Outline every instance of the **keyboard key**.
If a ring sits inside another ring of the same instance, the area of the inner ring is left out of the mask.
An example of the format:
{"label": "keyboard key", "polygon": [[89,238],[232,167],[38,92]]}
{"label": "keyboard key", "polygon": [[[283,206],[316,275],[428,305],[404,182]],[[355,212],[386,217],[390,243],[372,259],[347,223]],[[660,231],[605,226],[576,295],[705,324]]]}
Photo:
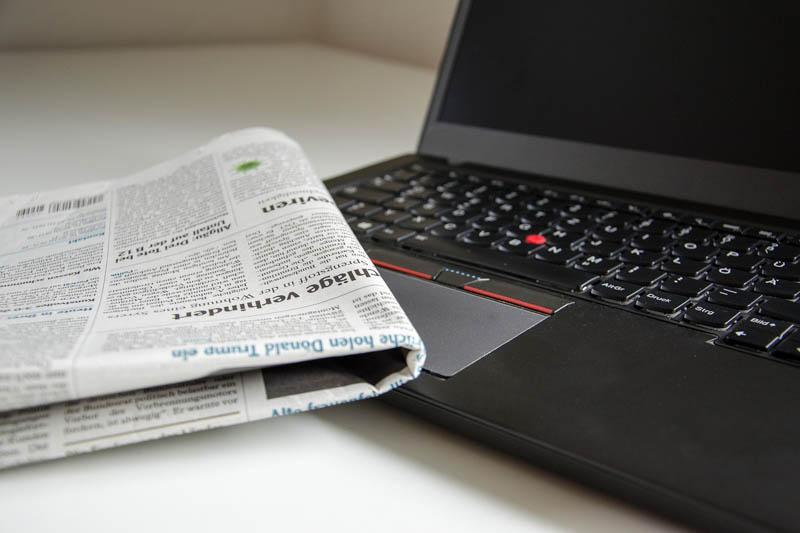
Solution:
{"label": "keyboard key", "polygon": [[582,203],[578,202],[568,204],[559,210],[564,216],[575,216],[579,215],[583,216],[590,208]]}
{"label": "keyboard key", "polygon": [[511,254],[504,254],[498,251],[475,247],[466,247],[456,242],[441,238],[424,235],[416,235],[402,242],[402,246],[424,253],[477,265],[534,281],[557,288],[570,291],[581,291],[591,283],[598,279],[596,275],[590,273],[523,258],[517,257]]}
{"label": "keyboard key", "polygon": [[350,226],[354,233],[358,235],[368,235],[384,227],[384,224],[379,223],[367,220],[359,219],[361,220],[356,220],[350,223]]}
{"label": "keyboard key", "polygon": [[459,241],[469,244],[481,246],[487,246],[487,247],[503,238],[503,235],[494,231],[473,229],[468,231],[459,237]]}
{"label": "keyboard key", "polygon": [[664,258],[663,254],[647,251],[635,248],[633,248],[623,252],[620,256],[620,260],[624,262],[644,266],[653,266]]}
{"label": "keyboard key", "polygon": [[587,238],[583,233],[563,231],[565,230],[555,230],[547,234],[548,243],[562,247],[570,248],[575,246]]}
{"label": "keyboard key", "polygon": [[485,203],[482,199],[478,198],[464,198],[462,197],[456,202],[447,206],[453,209],[473,209],[483,211],[483,204]]}
{"label": "keyboard key", "polygon": [[362,202],[357,202],[351,206],[346,209],[346,213],[359,217],[367,217],[376,213],[382,210],[381,207],[373,204],[369,204]]}
{"label": "keyboard key", "polygon": [[738,311],[725,308],[703,302],[692,307],[684,315],[684,320],[697,324],[717,329],[723,329],[728,327],[739,315]]}
{"label": "keyboard key", "polygon": [[705,228],[710,228],[714,227],[718,222],[713,219],[707,217],[691,216],[686,221],[692,225],[699,226]]}
{"label": "keyboard key", "polygon": [[539,198],[527,204],[532,208],[536,209],[540,209],[549,210],[560,216],[559,210],[566,206],[567,202],[562,201],[547,197]]}
{"label": "keyboard key", "polygon": [[342,196],[348,197],[363,202],[373,204],[379,204],[394,197],[391,193],[370,189],[353,185],[342,188],[338,193]]}
{"label": "keyboard key", "polygon": [[420,199],[422,199],[430,203],[435,203],[444,206],[452,206],[462,201],[468,200],[456,192],[448,191],[441,192],[433,190],[436,192],[429,194],[422,192],[414,195],[410,190],[408,194]]}
{"label": "keyboard key", "polygon": [[447,183],[450,181],[447,177],[433,174],[425,174],[418,177],[414,180],[414,185],[421,185],[425,187],[431,188],[435,188],[440,185]]}
{"label": "keyboard key", "polygon": [[684,276],[693,277],[697,276],[709,267],[705,262],[703,262],[676,256],[669,259],[662,264],[662,269],[667,272]]}
{"label": "keyboard key", "polygon": [[636,301],[636,306],[647,311],[655,312],[663,314],[672,315],[676,313],[690,302],[690,299],[684,296],[653,290],[649,290],[641,294]]}
{"label": "keyboard key", "polygon": [[[495,204],[491,205],[488,209],[488,214],[499,217],[512,217],[519,209],[516,205],[509,203],[503,203],[501,204]],[[472,200],[475,205],[482,203],[479,199],[473,198]]]}
{"label": "keyboard key", "polygon": [[343,210],[348,207],[354,204],[355,200],[341,196],[337,195],[332,195],[338,209]]}
{"label": "keyboard key", "polygon": [[765,277],[775,277],[792,281],[800,281],[800,263],[796,264],[790,263],[784,260],[777,260],[773,261],[769,261],[762,267],[761,272]]}
{"label": "keyboard key", "polygon": [[445,222],[451,222],[462,223],[479,215],[481,210],[475,209],[455,209],[444,214],[440,216],[441,220]]}
{"label": "keyboard key", "polygon": [[765,351],[778,342],[780,338],[773,332],[767,330],[745,326],[739,326],[725,336],[724,341],[729,344],[742,346],[759,350]]}
{"label": "keyboard key", "polygon": [[622,226],[614,224],[603,224],[594,230],[593,234],[596,238],[603,239],[610,241],[620,242],[624,242],[628,240],[634,235],[634,231],[631,229],[627,229]]}
{"label": "keyboard key", "polygon": [[790,302],[774,298],[769,298],[760,304],[760,310],[761,314],[783,320],[789,321],[794,323],[800,325],[800,303]]}
{"label": "keyboard key", "polygon": [[470,229],[470,228],[465,225],[452,222],[446,222],[439,226],[433,228],[429,230],[430,234],[440,237],[453,238],[460,234],[465,232]]}
{"label": "keyboard key", "polygon": [[765,247],[763,252],[765,256],[772,259],[783,260],[791,262],[796,261],[800,256],[800,247],[793,246],[785,244],[772,243]]}
{"label": "keyboard key", "polygon": [[383,203],[383,206],[390,209],[403,210],[407,210],[421,203],[421,201],[419,200],[404,196],[399,196],[401,197],[396,197]]}
{"label": "keyboard key", "polygon": [[528,256],[543,245],[538,246],[534,245],[526,244],[525,241],[517,237],[511,237],[500,241],[497,245],[497,249],[503,252],[511,253],[522,256]]}
{"label": "keyboard key", "polygon": [[606,224],[610,224],[628,228],[630,228],[640,222],[641,218],[635,214],[616,211],[609,211],[597,217],[598,222]]}
{"label": "keyboard key", "polygon": [[[535,226],[532,224],[525,222],[521,222],[516,224],[512,224],[502,228],[506,235],[513,237],[518,237],[523,238],[528,235],[539,234],[547,230],[546,226]],[[541,237],[546,240],[546,237]]]}
{"label": "keyboard key", "polygon": [[619,261],[610,259],[595,255],[590,255],[577,262],[575,265],[576,268],[603,276],[607,275],[621,268],[624,264]]}
{"label": "keyboard key", "polygon": [[742,327],[750,327],[758,329],[762,329],[773,333],[780,338],[784,337],[793,327],[791,323],[769,317],[756,315],[748,318],[738,325]]}
{"label": "keyboard key", "polygon": [[726,251],[719,255],[716,260],[716,264],[721,267],[727,267],[740,270],[752,271],[765,260],[756,254],[745,254],[735,251]]}
{"label": "keyboard key", "polygon": [[401,180],[395,180],[390,176],[385,176],[383,177],[376,177],[364,183],[366,187],[372,188],[386,192],[395,193],[405,190],[410,186],[407,183]]}
{"label": "keyboard key", "polygon": [[646,207],[634,204],[623,204],[621,209],[630,213],[634,213],[639,215],[642,217],[646,217],[650,214],[650,209]]}
{"label": "keyboard key", "polygon": [[688,225],[676,229],[674,233],[679,240],[686,241],[692,241],[697,243],[706,244],[717,234],[715,232],[707,229],[696,226]]}
{"label": "keyboard key", "polygon": [[680,222],[686,219],[686,214],[671,210],[656,210],[653,215],[654,218],[674,222]]}
{"label": "keyboard key", "polygon": [[714,283],[731,287],[741,288],[746,286],[756,279],[756,275],[749,272],[726,267],[714,267],[706,273],[706,279]]}
{"label": "keyboard key", "polygon": [[577,203],[584,204],[590,203],[590,199],[583,195],[578,194],[574,193],[572,193],[567,196],[569,200]]}
{"label": "keyboard key", "polygon": [[[491,178],[488,183],[489,186],[495,189],[507,189],[509,186],[509,184],[503,180],[498,178]],[[556,193],[560,197],[560,193]]]}
{"label": "keyboard key", "polygon": [[436,190],[420,185],[415,185],[409,189],[404,192],[404,195],[420,200],[425,200],[432,197],[436,195]]}
{"label": "keyboard key", "polygon": [[427,217],[438,217],[443,215],[450,211],[449,207],[427,201],[423,203],[410,207],[409,211],[415,215]]}
{"label": "keyboard key", "polygon": [[550,263],[564,265],[572,263],[582,255],[580,251],[573,250],[565,246],[551,245],[544,248],[539,248],[534,255],[536,259]]}
{"label": "keyboard key", "polygon": [[778,345],[773,353],[777,357],[778,357],[796,360],[800,359],[800,337],[793,335],[783,341]]}
{"label": "keyboard key", "polygon": [[745,231],[745,235],[746,235],[760,239],[772,241],[778,241],[782,237],[781,233],[775,231],[756,228],[751,228]]}
{"label": "keyboard key", "polygon": [[739,235],[725,234],[718,238],[718,245],[725,250],[733,250],[744,254],[754,252],[761,241],[752,238]]}
{"label": "keyboard key", "polygon": [[419,175],[418,172],[408,169],[400,169],[392,172],[386,175],[398,180],[405,181],[407,182]]}
{"label": "keyboard key", "polygon": [[655,236],[670,234],[676,226],[674,222],[656,219],[654,218],[649,218],[642,221],[637,225],[636,224],[635,229],[641,232]]}
{"label": "keyboard key", "polygon": [[513,204],[522,200],[521,194],[517,191],[513,190],[502,190],[495,193],[491,196],[496,204]]}
{"label": "keyboard key", "polygon": [[787,299],[794,299],[800,296],[800,283],[793,282],[776,278],[766,278],[758,281],[754,287],[755,291],[764,295]]}
{"label": "keyboard key", "polygon": [[600,218],[604,216],[609,212],[606,210],[594,207],[586,207],[581,211],[580,216],[587,220],[591,221],[595,224],[602,219]]}
{"label": "keyboard key", "polygon": [[587,254],[598,255],[604,257],[611,257],[620,253],[625,247],[620,243],[596,238],[592,238],[583,242],[580,249]]}
{"label": "keyboard key", "polygon": [[678,276],[672,276],[668,279],[661,282],[661,289],[664,291],[691,297],[698,297],[713,285],[707,281]]}
{"label": "keyboard key", "polygon": [[475,186],[470,186],[464,191],[464,195],[469,198],[482,198],[488,195],[489,188],[485,185]]}
{"label": "keyboard key", "polygon": [[651,233],[640,233],[633,236],[631,240],[631,246],[648,251],[660,252],[665,250],[673,244],[674,240],[672,237]]}
{"label": "keyboard key", "polygon": [[484,215],[471,219],[470,223],[474,228],[487,230],[496,231],[503,227],[511,224],[513,220],[511,218],[499,217],[492,215]]}
{"label": "keyboard key", "polygon": [[415,234],[414,231],[397,228],[387,227],[378,230],[371,234],[371,237],[376,240],[383,242],[396,243]]}
{"label": "keyboard key", "polygon": [[541,191],[542,195],[551,198],[556,199],[560,199],[565,197],[565,195],[561,192],[550,189],[545,189]]}
{"label": "keyboard key", "polygon": [[436,191],[441,193],[446,192],[452,192],[459,195],[463,196],[463,192],[468,188],[464,185],[456,180],[450,180],[435,186]]}
{"label": "keyboard key", "polygon": [[370,216],[371,219],[378,222],[391,225],[398,222],[411,217],[408,213],[404,211],[400,211],[392,209],[386,209]]}
{"label": "keyboard key", "polygon": [[536,225],[545,225],[558,219],[559,217],[548,211],[540,209],[533,209],[519,214],[518,217],[521,221],[530,223]]}
{"label": "keyboard key", "polygon": [[716,229],[730,233],[741,234],[745,232],[748,228],[742,225],[733,223],[718,221],[720,222],[715,222],[712,226],[713,229]]}
{"label": "keyboard key", "polygon": [[425,231],[439,225],[441,223],[436,219],[418,215],[407,219],[397,224],[399,227],[416,231]]}
{"label": "keyboard key", "polygon": [[594,222],[584,218],[573,216],[565,217],[555,221],[554,225],[558,228],[562,230],[582,233],[590,229],[595,226]]}
{"label": "keyboard key", "polygon": [[619,280],[640,285],[647,286],[652,285],[667,275],[663,272],[657,270],[637,265],[633,266],[627,266],[618,272],[615,277]]}
{"label": "keyboard key", "polygon": [[591,294],[602,299],[610,300],[623,303],[628,301],[636,295],[644,290],[641,286],[614,280],[608,280],[594,285],[591,290]]}
{"label": "keyboard key", "polygon": [[618,211],[621,207],[622,204],[614,200],[606,199],[596,199],[593,204],[603,208]]}
{"label": "keyboard key", "polygon": [[708,299],[710,303],[722,305],[738,309],[747,309],[761,299],[760,295],[751,292],[727,288],[720,288],[710,292]]}
{"label": "keyboard key", "polygon": [[674,248],[672,252],[676,255],[694,260],[703,261],[707,261],[714,257],[721,249],[711,245],[706,245],[701,242],[691,241],[679,242]]}

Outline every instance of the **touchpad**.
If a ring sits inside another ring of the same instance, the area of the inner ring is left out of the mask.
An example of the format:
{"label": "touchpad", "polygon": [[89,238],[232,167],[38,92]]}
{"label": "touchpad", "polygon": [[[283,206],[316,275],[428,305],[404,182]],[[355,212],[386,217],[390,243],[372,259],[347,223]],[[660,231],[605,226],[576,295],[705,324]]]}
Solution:
{"label": "touchpad", "polygon": [[449,377],[477,361],[548,317],[524,309],[500,303],[453,288],[387,270],[381,269],[382,276],[420,335],[426,347],[427,355],[425,368],[428,372],[444,377]]}

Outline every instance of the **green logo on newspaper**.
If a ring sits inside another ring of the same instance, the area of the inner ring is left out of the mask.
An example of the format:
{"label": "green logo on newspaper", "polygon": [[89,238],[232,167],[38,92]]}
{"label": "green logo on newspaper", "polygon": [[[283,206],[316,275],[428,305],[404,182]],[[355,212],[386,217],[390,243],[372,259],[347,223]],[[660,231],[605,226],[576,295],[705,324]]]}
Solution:
{"label": "green logo on newspaper", "polygon": [[257,160],[249,160],[251,161],[246,161],[236,166],[235,169],[237,172],[244,173],[257,168],[261,165],[261,161]]}

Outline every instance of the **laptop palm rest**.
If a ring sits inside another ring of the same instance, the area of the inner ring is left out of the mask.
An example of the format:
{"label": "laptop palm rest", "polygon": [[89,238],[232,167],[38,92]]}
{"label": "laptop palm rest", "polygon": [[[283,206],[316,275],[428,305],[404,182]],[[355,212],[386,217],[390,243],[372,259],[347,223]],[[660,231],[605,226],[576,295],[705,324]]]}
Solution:
{"label": "laptop palm rest", "polygon": [[427,350],[426,371],[441,377],[451,377],[547,318],[546,316],[448,287],[381,268],[382,276],[424,341]]}

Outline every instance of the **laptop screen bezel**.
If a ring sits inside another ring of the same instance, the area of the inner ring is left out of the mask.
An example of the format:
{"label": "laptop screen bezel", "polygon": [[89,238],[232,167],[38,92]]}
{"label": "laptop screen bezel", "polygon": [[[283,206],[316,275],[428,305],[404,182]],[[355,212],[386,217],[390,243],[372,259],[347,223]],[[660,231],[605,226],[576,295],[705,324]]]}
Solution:
{"label": "laptop screen bezel", "polygon": [[420,155],[446,159],[451,165],[472,164],[558,178],[583,183],[777,217],[793,221],[800,221],[800,174],[791,172],[732,164],[559,139],[443,122],[439,118],[462,33],[472,0],[460,0],[418,147]]}

